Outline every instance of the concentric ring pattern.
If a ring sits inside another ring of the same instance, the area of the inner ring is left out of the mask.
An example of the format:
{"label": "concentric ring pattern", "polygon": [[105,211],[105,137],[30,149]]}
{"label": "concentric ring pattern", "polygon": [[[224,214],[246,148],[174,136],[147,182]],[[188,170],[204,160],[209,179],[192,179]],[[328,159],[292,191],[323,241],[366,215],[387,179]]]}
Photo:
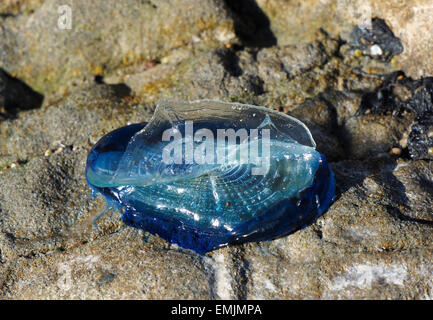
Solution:
{"label": "concentric ring pattern", "polygon": [[[92,149],[87,160],[86,177],[89,185],[122,208],[122,218],[127,224],[156,234],[173,243],[203,253],[225,245],[250,241],[268,240],[288,234],[306,225],[328,209],[335,196],[335,184],[332,171],[323,156],[315,150],[315,144],[308,129],[298,120],[266,108],[247,105],[202,100],[188,103],[160,101],[151,122],[127,126],[116,130],[103,137]],[[176,161],[166,162],[163,150],[171,145],[177,137],[177,150],[183,154]],[[196,161],[195,154],[207,142],[206,155],[212,154],[205,162]],[[163,138],[165,131],[174,129],[178,133],[169,140]],[[188,136],[204,130],[207,134],[205,139]],[[219,136],[220,131],[227,133],[236,133],[230,144],[229,134]],[[194,154],[191,159],[187,153],[192,150]],[[222,153],[224,161],[219,161]],[[245,156],[241,161],[241,153]],[[265,169],[257,172],[260,167]]]}

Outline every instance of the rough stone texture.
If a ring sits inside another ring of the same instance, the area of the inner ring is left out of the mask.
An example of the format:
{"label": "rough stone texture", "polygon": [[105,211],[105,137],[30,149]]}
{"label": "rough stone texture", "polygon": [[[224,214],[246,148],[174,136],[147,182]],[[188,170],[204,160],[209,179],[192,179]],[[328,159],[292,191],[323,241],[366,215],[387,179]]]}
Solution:
{"label": "rough stone texture", "polygon": [[355,158],[365,158],[384,153],[390,152],[393,147],[399,147],[399,142],[403,137],[404,131],[411,125],[411,119],[397,119],[391,116],[384,116],[364,115],[366,116],[361,116],[349,118],[345,123],[342,131],[348,133],[344,138],[346,150],[350,152]]}
{"label": "rough stone texture", "polygon": [[406,124],[407,130],[400,141],[400,145],[405,149],[407,146],[410,157],[414,159],[433,159],[433,149],[431,148],[433,144],[433,78],[429,77],[418,80],[414,80],[406,77],[400,72],[396,72],[386,77],[386,80],[374,91],[365,95],[357,112],[359,114],[373,113],[378,115],[391,114],[395,116],[408,118],[407,113],[411,113],[412,122]]}
{"label": "rough stone texture", "polygon": [[[73,0],[55,0],[46,2],[32,14],[31,18],[21,15],[5,19],[0,30],[2,30],[0,46],[0,66],[29,84],[37,90],[51,93],[84,76],[103,75],[138,61],[150,61],[159,59],[172,49],[186,46],[191,47],[216,46],[220,43],[230,43],[235,37],[233,21],[220,0],[204,0],[198,7],[195,1],[187,0],[178,0],[175,9],[170,1],[163,0],[143,1],[130,0],[121,2],[113,0],[108,1],[102,0],[86,2]],[[58,11],[59,6],[70,6],[72,14],[72,29],[62,29],[57,26],[61,15]]]}
{"label": "rough stone texture", "polygon": [[129,93],[129,89],[124,92],[126,87],[121,85],[91,84],[93,85],[81,87],[79,92],[71,95],[61,103],[30,111],[17,119],[9,119],[0,123],[0,130],[2,137],[0,144],[0,151],[2,155],[15,155],[17,159],[25,161],[34,156],[42,155],[46,152],[54,151],[59,148],[90,146],[102,135],[129,121],[141,122],[149,119],[152,114],[150,108],[129,101],[125,94]]}
{"label": "rough stone texture", "polygon": [[433,68],[426,58],[430,56],[433,49],[431,38],[432,34],[431,16],[433,12],[433,3],[428,0],[410,0],[404,1],[388,0],[386,1],[375,2],[376,7],[374,11],[379,16],[384,18],[392,29],[397,37],[400,38],[405,49],[403,53],[395,61],[396,67],[401,68],[410,76],[417,78],[433,75]]}
{"label": "rough stone texture", "polygon": [[130,230],[124,229],[116,233],[109,235],[102,240],[97,240],[87,245],[80,245],[72,249],[62,252],[51,252],[35,259],[28,260],[19,257],[19,266],[10,270],[10,275],[3,287],[5,298],[34,299],[134,299],[208,299],[212,297],[210,288],[211,280],[208,275],[207,266],[202,259],[198,256],[157,247],[144,243],[137,233]]}
{"label": "rough stone texture", "polygon": [[[355,59],[342,59],[338,58],[339,42],[320,32],[316,35],[319,40],[312,43],[259,49],[251,47],[241,51],[236,48],[221,48],[203,53],[194,53],[188,56],[184,51],[177,51],[144,71],[134,69],[127,74],[106,77],[106,82],[115,83],[123,82],[148,103],[154,103],[158,98],[187,99],[191,100],[203,98],[240,101],[246,103],[264,104],[274,108],[284,106],[286,111],[291,111],[309,98],[314,98],[322,93],[325,87],[333,88],[337,91],[344,91],[343,95],[362,90],[372,90],[380,83],[380,79],[363,75],[363,72],[356,68],[362,61]],[[389,65],[370,60],[363,61],[365,67],[377,72],[386,72]],[[337,92],[328,99],[336,98]]]}
{"label": "rough stone texture", "polygon": [[0,15],[15,15],[19,13],[24,13],[30,14],[34,12],[34,10],[38,8],[43,2],[43,0],[3,0],[0,4]]}
{"label": "rough stone texture", "polygon": [[[390,28],[383,38],[398,49],[397,37],[389,37],[390,31],[401,40],[404,51],[381,56],[371,55],[369,43],[363,48],[351,22],[355,1],[348,1],[344,16],[336,3],[330,6],[328,1],[238,1],[178,1],[174,6],[166,0],[140,2],[128,1],[109,6],[99,1],[73,3],[74,27],[71,31],[56,30],[58,1],[48,1],[41,5],[36,1],[5,1],[0,7],[0,36],[7,42],[2,41],[0,80],[0,298],[113,299],[137,298],[142,299],[192,298],[207,299],[312,299],[432,299],[433,162],[429,152],[432,97],[431,79],[410,79],[401,72],[389,74],[398,64],[408,73],[416,66],[428,73],[430,33],[406,32],[411,21],[422,29],[422,19],[415,16],[397,24],[396,20],[408,6],[409,2],[384,1],[374,5]],[[84,176],[86,156],[91,147],[104,134],[122,125],[149,120],[159,98],[186,100],[206,98],[263,105],[297,117],[309,126],[320,150],[331,163],[337,179],[338,199],[324,215],[307,227],[291,235],[276,240],[228,247],[201,256],[169,244],[158,237],[123,226],[118,212],[106,207],[102,198],[93,198]],[[323,25],[327,32],[316,30]],[[422,141],[422,147],[412,141]],[[417,152],[423,156],[410,157]]]}
{"label": "rough stone texture", "polygon": [[[333,165],[342,193],[340,197],[328,212],[309,227],[289,236],[270,242],[246,245],[241,248],[232,248],[230,252],[232,263],[227,266],[236,292],[241,292],[241,297],[255,299],[367,299],[371,298],[390,299],[418,299],[431,298],[433,291],[430,273],[432,269],[431,213],[426,210],[433,198],[431,192],[418,190],[425,187],[425,182],[417,178],[413,179],[407,178],[416,175],[431,177],[431,163],[421,161],[417,162],[399,161],[393,165],[388,162],[354,162],[336,162]],[[240,263],[245,269],[240,281],[235,281],[236,269]],[[420,196],[426,197],[423,204],[417,201]],[[407,195],[413,199],[405,199]]]}
{"label": "rough stone texture", "polygon": [[387,0],[383,1],[359,0],[338,0],[302,1],[278,0],[257,0],[258,5],[270,19],[270,28],[274,33],[280,45],[291,44],[302,42],[310,42],[315,38],[314,33],[318,28],[323,28],[331,34],[336,35],[340,34],[345,40],[355,24],[371,28],[371,17],[378,17],[385,20],[402,43],[405,51],[393,61],[393,68],[398,69],[402,68],[409,76],[417,77],[433,75],[433,66],[426,57],[430,57],[433,49],[432,41],[433,27],[431,23],[431,17],[433,10],[433,3],[429,0]]}

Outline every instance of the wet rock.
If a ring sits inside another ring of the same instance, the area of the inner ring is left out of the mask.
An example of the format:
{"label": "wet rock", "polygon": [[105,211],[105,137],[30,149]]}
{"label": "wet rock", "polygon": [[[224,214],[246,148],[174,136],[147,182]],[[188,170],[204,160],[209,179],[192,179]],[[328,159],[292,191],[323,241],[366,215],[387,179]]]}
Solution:
{"label": "wet rock", "polygon": [[362,93],[355,91],[325,90],[322,95],[321,93],[320,99],[325,103],[336,111],[336,118],[337,124],[340,128],[344,124],[345,120],[355,115],[359,107],[362,100]]}
{"label": "wet rock", "polygon": [[315,32],[322,27],[328,30],[334,29],[335,34],[338,34],[342,26],[347,30],[351,27],[345,23],[341,23],[343,19],[347,19],[347,21],[352,22],[353,16],[349,16],[353,11],[349,9],[354,8],[349,2],[350,7],[343,5],[341,6],[346,10],[343,17],[338,3],[333,1],[294,1],[276,0],[272,1],[258,0],[257,3],[270,20],[270,28],[277,39],[279,45],[295,44],[302,43],[309,43],[315,39]]}
{"label": "wet rock", "polygon": [[[400,192],[400,197],[397,193],[394,197],[394,200],[401,199],[398,201],[402,202],[403,208],[396,212],[401,219],[416,222],[427,225],[431,224],[433,221],[433,214],[431,211],[422,209],[433,205],[433,178],[432,174],[433,166],[431,161],[417,161],[413,164],[408,164],[407,162],[399,161],[392,172],[398,185],[397,186],[387,185],[388,192]],[[406,196],[401,197],[402,192]]]}
{"label": "wet rock", "polygon": [[[348,254],[347,250],[341,250],[335,245],[330,244],[320,246],[328,252],[334,251],[334,255],[322,254],[319,247],[316,252],[317,256],[316,261],[291,262],[292,256],[284,258],[268,252],[263,253],[259,250],[248,253],[248,262],[250,266],[250,275],[251,283],[247,284],[248,291],[247,298],[252,299],[389,299],[405,298],[410,299],[428,299],[431,295],[431,287],[427,286],[424,290],[418,290],[425,283],[429,283],[428,274],[431,269],[429,261],[432,252],[424,249],[410,252],[380,253],[373,254],[367,253]],[[307,249],[297,248],[290,251],[293,256],[306,254]],[[408,260],[408,255],[414,256]]]}
{"label": "wet rock", "polygon": [[[369,251],[390,251],[398,249],[406,250],[420,248],[425,245],[429,245],[428,233],[431,227],[429,222],[424,223],[407,217],[423,217],[427,220],[431,215],[426,207],[415,201],[411,190],[422,190],[418,197],[425,196],[427,204],[431,201],[431,197],[423,179],[430,180],[432,167],[424,161],[413,162],[406,160],[390,161],[385,158],[372,161],[361,162],[357,161],[336,163],[333,167],[337,181],[342,193],[332,214],[324,216],[326,228],[322,229],[323,238],[342,245],[346,240],[348,245],[356,247],[355,242]],[[348,231],[356,227],[353,234]],[[404,177],[407,172],[412,178]],[[356,230],[362,234],[356,237]],[[398,232],[400,236],[393,236]],[[414,178],[415,173],[418,177]]]}

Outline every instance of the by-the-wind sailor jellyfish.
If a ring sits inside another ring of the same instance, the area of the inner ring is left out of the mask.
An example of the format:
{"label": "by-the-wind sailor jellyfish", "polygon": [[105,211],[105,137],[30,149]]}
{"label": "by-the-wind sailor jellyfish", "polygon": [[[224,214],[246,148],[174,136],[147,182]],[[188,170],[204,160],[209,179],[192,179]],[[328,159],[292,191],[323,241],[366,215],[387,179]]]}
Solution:
{"label": "by-the-wind sailor jellyfish", "polygon": [[269,240],[289,234],[306,225],[328,209],[335,197],[335,183],[333,173],[323,156],[315,150],[315,143],[307,127],[299,121],[284,114],[262,107],[205,100],[186,103],[160,101],[152,118],[148,123],[134,124],[116,130],[103,137],[92,149],[87,160],[86,177],[90,186],[123,209],[122,218],[126,224],[158,235],[170,242],[203,253],[225,245],[253,241]]}

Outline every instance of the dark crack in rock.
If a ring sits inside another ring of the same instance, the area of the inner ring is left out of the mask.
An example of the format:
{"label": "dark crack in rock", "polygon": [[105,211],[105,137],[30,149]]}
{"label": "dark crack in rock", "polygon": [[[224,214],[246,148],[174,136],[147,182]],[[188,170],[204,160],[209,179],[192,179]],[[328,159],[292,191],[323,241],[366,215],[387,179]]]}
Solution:
{"label": "dark crack in rock", "polygon": [[26,110],[38,108],[42,105],[44,96],[36,92],[23,82],[11,76],[6,72],[0,68],[0,117],[16,116],[17,112],[20,110]]}
{"label": "dark crack in rock", "polygon": [[233,13],[235,18],[235,32],[244,44],[251,46],[266,47],[276,45],[277,40],[270,28],[270,22],[268,18],[254,0],[239,0],[235,1],[227,0],[223,0]]}

